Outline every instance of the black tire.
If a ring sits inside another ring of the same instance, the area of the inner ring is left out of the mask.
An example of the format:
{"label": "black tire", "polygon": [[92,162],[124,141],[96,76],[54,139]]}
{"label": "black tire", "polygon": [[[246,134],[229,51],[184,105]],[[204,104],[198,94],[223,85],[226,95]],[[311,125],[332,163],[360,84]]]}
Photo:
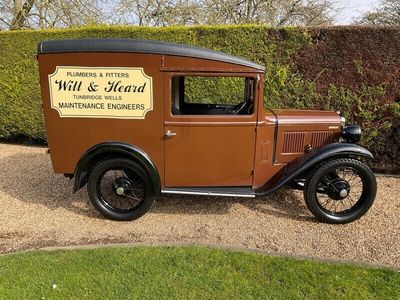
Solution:
{"label": "black tire", "polygon": [[[307,178],[304,189],[304,196],[306,204],[309,209],[317,219],[323,222],[337,224],[342,224],[351,222],[358,219],[366,213],[370,208],[375,200],[377,189],[377,185],[375,175],[367,165],[355,159],[345,158],[340,159],[336,159],[320,164]],[[359,196],[351,195],[356,188],[360,189]],[[338,207],[343,206],[342,210],[338,211]],[[351,172],[353,177],[346,176]],[[344,175],[341,178],[340,174]],[[345,205],[343,203],[350,203]]]}
{"label": "black tire", "polygon": [[[114,220],[123,221],[134,220],[144,215],[152,206],[155,200],[155,193],[150,176],[139,164],[131,160],[123,158],[114,158],[102,161],[92,169],[88,182],[88,191],[89,197],[93,205],[101,214],[110,219]],[[123,190],[123,194],[117,194],[122,192]]]}

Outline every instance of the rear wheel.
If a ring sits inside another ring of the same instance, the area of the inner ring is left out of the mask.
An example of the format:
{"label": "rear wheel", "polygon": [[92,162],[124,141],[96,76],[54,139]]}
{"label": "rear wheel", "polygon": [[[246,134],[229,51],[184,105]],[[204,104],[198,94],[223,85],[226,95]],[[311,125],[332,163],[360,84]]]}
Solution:
{"label": "rear wheel", "polygon": [[155,198],[155,192],[152,186],[151,180],[147,172],[138,164],[132,160],[119,158],[105,160],[99,163],[92,171],[88,181],[88,192],[90,200],[99,212],[109,219],[126,221],[136,219],[142,216],[150,209],[154,202]]}
{"label": "rear wheel", "polygon": [[306,204],[315,217],[323,222],[332,223],[346,223],[351,222],[359,218],[367,212],[372,205],[375,199],[377,188],[376,179],[374,173],[363,163],[354,159],[336,159],[320,165],[308,178],[305,184],[304,191],[304,195]]}

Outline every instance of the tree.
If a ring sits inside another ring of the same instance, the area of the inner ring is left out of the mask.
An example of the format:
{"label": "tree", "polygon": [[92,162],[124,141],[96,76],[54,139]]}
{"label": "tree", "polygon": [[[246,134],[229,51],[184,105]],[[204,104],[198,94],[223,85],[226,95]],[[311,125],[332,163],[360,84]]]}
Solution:
{"label": "tree", "polygon": [[119,5],[119,12],[125,16],[124,21],[132,24],[157,26],[178,25],[209,24],[241,24],[248,23],[265,24],[273,26],[296,25],[314,26],[318,25],[331,24],[335,19],[335,14],[337,9],[335,0],[132,0],[120,0]]}
{"label": "tree", "polygon": [[202,10],[201,1],[191,0],[120,0],[118,5],[117,12],[121,15],[121,24],[132,24],[142,26],[157,26],[180,25],[190,25],[203,23],[199,14]]}
{"label": "tree", "polygon": [[96,23],[103,23],[105,18],[104,11],[106,6],[105,0],[20,0],[4,0],[0,2],[0,19],[1,27],[13,30],[28,28],[38,28],[43,29],[56,27],[59,28],[75,26],[79,26]]}
{"label": "tree", "polygon": [[43,29],[56,27],[61,28],[91,24],[105,23],[112,24],[132,24],[142,26],[192,25],[199,24],[242,24],[246,23],[265,24],[273,26],[296,25],[312,26],[330,24],[335,20],[336,6],[336,0],[115,0],[4,0],[0,0],[0,28],[11,29],[36,28]]}
{"label": "tree", "polygon": [[360,19],[356,20],[356,23],[361,24],[384,25],[400,25],[400,0],[382,0],[377,7],[370,11],[365,13]]}
{"label": "tree", "polygon": [[310,26],[330,24],[334,21],[334,13],[336,3],[332,0],[271,0],[267,1],[263,0],[237,0],[233,1],[227,0],[219,0],[215,1],[207,0],[208,5],[207,10],[212,19],[208,22],[213,24],[217,23],[234,24],[251,23],[266,24],[274,26],[293,25],[301,25]]}
{"label": "tree", "polygon": [[24,25],[29,14],[34,4],[34,0],[26,0],[23,4],[21,0],[14,0],[14,15],[13,19],[11,23],[11,29],[19,29]]}

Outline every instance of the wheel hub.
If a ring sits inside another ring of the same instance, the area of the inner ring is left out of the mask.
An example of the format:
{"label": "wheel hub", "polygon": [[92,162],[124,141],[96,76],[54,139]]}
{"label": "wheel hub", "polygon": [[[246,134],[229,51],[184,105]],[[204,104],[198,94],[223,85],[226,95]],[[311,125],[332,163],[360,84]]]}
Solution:
{"label": "wheel hub", "polygon": [[125,178],[117,178],[114,183],[113,186],[114,190],[117,195],[122,197],[125,196],[125,192],[131,188],[131,182]]}
{"label": "wheel hub", "polygon": [[344,198],[348,195],[348,191],[346,189],[342,189],[339,193],[340,196]]}
{"label": "wheel hub", "polygon": [[118,187],[116,190],[117,195],[122,196],[125,192],[124,188],[122,187]]}
{"label": "wheel hub", "polygon": [[331,181],[331,185],[327,193],[330,198],[336,200],[342,200],[347,197],[350,191],[350,186],[348,182],[344,180],[340,179],[337,180],[332,182]]}

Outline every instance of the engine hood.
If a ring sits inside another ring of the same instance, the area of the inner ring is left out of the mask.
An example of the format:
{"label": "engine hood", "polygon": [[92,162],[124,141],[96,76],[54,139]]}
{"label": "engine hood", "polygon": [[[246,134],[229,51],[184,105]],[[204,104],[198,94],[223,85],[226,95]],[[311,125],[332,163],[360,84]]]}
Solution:
{"label": "engine hood", "polygon": [[340,126],[340,117],[338,113],[331,111],[309,110],[282,109],[274,109],[270,111],[272,111],[276,116],[280,125],[289,124],[328,124]]}
{"label": "engine hood", "polygon": [[340,115],[335,112],[328,111],[306,110],[277,109],[272,111],[275,115],[277,120],[276,127],[275,161],[281,163],[289,163],[294,161],[306,153],[324,146],[339,140],[341,131],[340,119]]}

